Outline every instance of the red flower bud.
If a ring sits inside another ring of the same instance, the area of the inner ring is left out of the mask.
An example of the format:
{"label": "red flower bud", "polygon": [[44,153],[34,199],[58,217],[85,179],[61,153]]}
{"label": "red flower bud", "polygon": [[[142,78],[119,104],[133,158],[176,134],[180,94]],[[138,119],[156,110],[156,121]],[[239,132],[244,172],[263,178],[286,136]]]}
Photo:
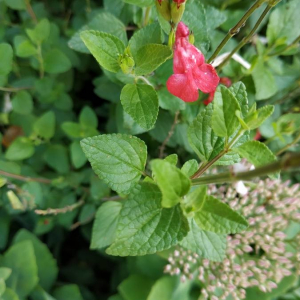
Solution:
{"label": "red flower bud", "polygon": [[169,22],[171,19],[171,11],[170,4],[169,0],[156,0],[155,4],[156,4],[157,11],[165,20]]}
{"label": "red flower bud", "polygon": [[187,1],[185,0],[173,0],[173,2],[177,3],[177,7],[181,7],[179,6]]}

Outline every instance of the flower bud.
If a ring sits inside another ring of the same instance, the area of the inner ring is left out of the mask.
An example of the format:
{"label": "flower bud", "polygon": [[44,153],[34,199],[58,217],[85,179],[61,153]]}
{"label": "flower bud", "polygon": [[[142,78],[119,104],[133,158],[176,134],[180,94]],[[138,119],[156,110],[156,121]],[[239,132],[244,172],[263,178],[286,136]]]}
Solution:
{"label": "flower bud", "polygon": [[171,5],[171,18],[173,22],[173,23],[178,24],[180,22],[184,12],[185,8],[185,0],[183,3],[182,0],[176,0],[178,1],[173,0],[172,4]]}
{"label": "flower bud", "polygon": [[171,20],[171,11],[170,4],[169,0],[155,0],[155,4],[156,4],[157,11],[166,21],[170,22]]}
{"label": "flower bud", "polygon": [[173,27],[169,35],[168,44],[171,49],[173,49],[173,47],[175,43],[175,33]]}
{"label": "flower bud", "polygon": [[192,31],[191,30],[189,37],[189,43],[193,45],[194,45],[195,41],[195,37]]}
{"label": "flower bud", "polygon": [[135,63],[131,55],[129,48],[127,48],[124,53],[123,55],[119,55],[118,61],[121,68],[124,74],[128,74],[132,72],[133,68],[135,65]]}

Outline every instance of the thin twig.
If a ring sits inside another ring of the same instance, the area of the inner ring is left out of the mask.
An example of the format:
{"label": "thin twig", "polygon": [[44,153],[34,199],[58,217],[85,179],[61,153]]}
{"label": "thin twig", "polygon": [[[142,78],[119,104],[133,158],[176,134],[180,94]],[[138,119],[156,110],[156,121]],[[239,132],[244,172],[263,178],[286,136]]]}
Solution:
{"label": "thin twig", "polygon": [[20,175],[15,174],[8,172],[0,170],[0,175],[6,177],[15,179],[20,181],[27,182],[37,182],[47,184],[52,184],[52,180],[45,178],[40,178],[28,177]]}
{"label": "thin twig", "polygon": [[[41,215],[52,215],[63,214],[69,212],[71,212],[80,207],[84,205],[85,202],[82,198],[81,200],[76,203],[75,203],[72,205],[67,206],[62,208],[58,208],[52,209],[54,208],[48,208],[45,210],[38,210],[38,209],[34,211],[36,214]],[[83,199],[85,196],[84,194],[84,196]]]}
{"label": "thin twig", "polygon": [[36,16],[29,1],[30,0],[25,0],[26,7],[27,11],[34,22],[37,23],[38,21]]}
{"label": "thin twig", "polygon": [[243,38],[241,42],[233,49],[223,62],[219,65],[218,70],[220,71],[229,61],[235,53],[239,51],[242,47],[248,43],[255,33],[262,22],[263,20],[271,9],[275,6],[269,3],[261,15],[253,28],[247,36]]}
{"label": "thin twig", "polygon": [[192,180],[192,185],[197,185],[218,184],[231,183],[242,180],[243,181],[248,181],[253,179],[257,177],[263,177],[276,172],[287,170],[300,167],[300,153],[290,153],[285,155],[282,159],[272,163],[262,166],[250,171],[237,173],[231,172],[226,173],[222,173],[215,175],[210,176],[206,176]]}
{"label": "thin twig", "polygon": [[237,24],[231,29],[229,31],[210,58],[208,59],[208,63],[210,63],[217,57],[220,52],[231,38],[236,35],[245,24],[245,23],[248,19],[254,12],[257,9],[267,0],[257,0],[248,10]]}
{"label": "thin twig", "polygon": [[85,225],[91,222],[94,218],[96,214],[97,213],[91,213],[93,214],[89,214],[91,215],[89,216],[84,220],[83,221],[79,221],[73,224],[70,228],[70,230],[74,230],[81,226]]}
{"label": "thin twig", "polygon": [[271,53],[267,55],[269,56],[276,56],[280,55],[285,52],[291,49],[295,46],[300,42],[300,35],[289,45],[288,45],[284,48],[274,53]]}
{"label": "thin twig", "polygon": [[165,139],[159,149],[159,158],[163,158],[164,156],[164,154],[165,148],[167,144],[173,135],[175,130],[175,128],[178,123],[179,116],[180,112],[178,110],[175,114],[174,121],[169,132],[168,133],[167,137]]}
{"label": "thin twig", "polygon": [[290,92],[288,94],[281,98],[275,101],[274,104],[280,104],[291,98],[293,98],[299,95],[300,95],[300,86],[298,86]]}
{"label": "thin twig", "polygon": [[300,140],[300,133],[299,133],[294,140],[294,141],[288,144],[277,152],[276,155],[278,156],[285,152],[286,151],[290,148],[297,144]]}
{"label": "thin twig", "polygon": [[23,90],[29,90],[33,88],[31,87],[19,87],[13,88],[15,87],[10,88],[0,87],[0,91],[9,92],[17,92]]}

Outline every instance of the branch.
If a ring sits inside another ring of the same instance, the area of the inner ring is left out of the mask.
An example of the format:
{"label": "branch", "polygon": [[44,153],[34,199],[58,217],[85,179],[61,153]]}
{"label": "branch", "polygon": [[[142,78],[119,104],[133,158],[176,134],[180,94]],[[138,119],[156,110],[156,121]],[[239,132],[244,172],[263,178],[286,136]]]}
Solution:
{"label": "branch", "polygon": [[272,8],[273,8],[274,4],[270,1],[268,5],[263,12],[253,28],[247,36],[243,38],[241,42],[235,47],[221,64],[220,63],[219,70],[221,70],[223,66],[227,64],[228,62],[236,52],[238,52],[244,45],[248,43],[253,36],[265,17]]}
{"label": "branch", "polygon": [[237,24],[231,29],[230,30],[225,37],[221,42],[215,51],[212,55],[208,60],[207,62],[210,63],[217,57],[220,52],[231,38],[236,35],[245,24],[245,23],[248,19],[254,12],[257,9],[267,0],[257,0],[248,10]]}
{"label": "branch", "polygon": [[[54,208],[48,208],[45,210],[38,210],[38,209],[34,211],[36,214],[41,215],[53,215],[62,214],[73,211],[74,210],[84,205],[85,201],[82,199],[80,201],[72,205],[66,206],[67,207],[52,209]],[[82,198],[84,198],[86,196],[84,195]]]}
{"label": "branch", "polygon": [[33,88],[31,87],[19,87],[13,88],[15,87],[10,88],[0,87],[0,91],[9,92],[17,92],[23,90],[28,90]]}
{"label": "branch", "polygon": [[37,182],[47,184],[52,184],[52,180],[45,178],[40,178],[28,177],[11,173],[0,170],[0,175],[1,175],[5,177],[12,178],[20,181],[29,182]]}
{"label": "branch", "polygon": [[287,170],[293,168],[300,168],[300,153],[290,153],[286,155],[282,159],[272,163],[255,169],[251,171],[244,172],[238,173],[232,173],[232,172],[217,174],[218,175],[206,176],[201,178],[193,179],[192,181],[192,185],[197,185],[218,184],[231,183],[242,180],[243,181],[248,181],[254,178],[259,177],[263,177],[268,175],[274,173],[284,170]]}
{"label": "branch", "polygon": [[294,140],[294,141],[288,144],[276,153],[277,156],[281,155],[283,153],[291,147],[298,143],[300,140],[300,133],[299,133]]}
{"label": "branch", "polygon": [[175,114],[175,116],[174,121],[168,134],[166,138],[163,142],[159,149],[159,158],[163,158],[164,154],[165,148],[167,144],[173,135],[175,130],[176,125],[178,124],[178,120],[180,112],[178,110]]}

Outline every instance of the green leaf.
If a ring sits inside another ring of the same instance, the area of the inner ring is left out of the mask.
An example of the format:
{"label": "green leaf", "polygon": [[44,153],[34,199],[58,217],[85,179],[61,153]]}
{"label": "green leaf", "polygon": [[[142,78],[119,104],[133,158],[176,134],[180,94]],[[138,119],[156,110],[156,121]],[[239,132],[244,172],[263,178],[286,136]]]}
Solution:
{"label": "green leaf", "polygon": [[5,4],[10,8],[16,10],[24,10],[26,9],[26,5],[24,0],[4,0]]}
{"label": "green leaf", "polygon": [[[177,97],[173,96],[167,89],[166,87],[161,87],[161,88],[157,90],[157,92],[159,100],[159,106],[164,109],[166,110],[170,110],[171,112],[175,113],[179,110],[185,110],[186,108],[186,103]],[[155,75],[159,76],[158,74]]]}
{"label": "green leaf", "polygon": [[132,55],[135,61],[139,49],[144,46],[148,44],[161,44],[162,42],[162,32],[160,26],[158,22],[155,22],[135,32],[131,38],[129,42],[129,48]]}
{"label": "green leaf", "polygon": [[38,22],[34,29],[27,29],[26,32],[29,37],[33,43],[39,45],[44,41],[48,39],[50,32],[50,24],[48,20],[49,19],[43,19]]}
{"label": "green leaf", "polygon": [[213,103],[214,108],[211,125],[214,132],[217,136],[222,137],[229,137],[235,133],[239,126],[239,120],[233,112],[238,111],[236,110],[241,110],[240,106],[237,100],[231,91],[224,86],[219,86],[215,94],[215,97]]}
{"label": "green leaf", "polygon": [[278,89],[275,79],[273,75],[268,68],[264,65],[264,61],[263,58],[259,58],[252,72],[252,76],[254,83],[256,91],[256,95],[255,96],[256,100],[262,100],[267,99],[276,94],[276,93]]}
{"label": "green leaf", "polygon": [[5,154],[5,158],[8,160],[12,160],[15,161],[27,159],[33,155],[35,150],[33,143],[28,138],[24,137],[18,137],[18,138],[14,140],[12,144],[10,145]]}
{"label": "green leaf", "polygon": [[82,126],[90,127],[95,128],[97,128],[98,124],[98,120],[97,116],[93,110],[90,107],[86,106],[82,109],[82,110],[79,117],[79,121]]}
{"label": "green leaf", "polygon": [[53,111],[48,111],[39,117],[35,122],[33,126],[34,128],[35,133],[39,136],[46,139],[50,139],[54,136],[55,132],[55,115]]}
{"label": "green leaf", "polygon": [[222,262],[225,257],[226,253],[226,235],[222,235],[200,229],[192,218],[189,223],[191,229],[186,238],[184,238],[180,245],[188,250],[190,250],[195,253],[197,253],[200,257],[208,259],[212,261]]}
{"label": "green leaf", "polygon": [[176,154],[171,154],[164,158],[164,160],[170,163],[175,166],[177,165],[178,161],[178,155]]}
{"label": "green leaf", "polygon": [[[77,51],[84,53],[89,54],[90,52],[80,37],[80,33],[87,30],[94,30],[108,33],[118,38],[125,44],[127,43],[127,37],[126,28],[124,24],[117,18],[113,14],[106,12],[100,12],[95,15],[87,24],[80,28],[80,30],[75,33],[72,37],[69,42],[69,47]],[[116,8],[119,5],[115,3],[114,7]]]}
{"label": "green leaf", "polygon": [[241,112],[243,117],[246,117],[248,113],[249,109],[248,104],[248,98],[245,85],[241,82],[236,82],[238,83],[234,83],[229,89],[238,101],[241,108]]}
{"label": "green leaf", "polygon": [[48,165],[59,173],[64,174],[69,172],[69,167],[70,169],[68,154],[66,149],[64,146],[60,145],[53,144],[48,147],[44,155],[44,159]]}
{"label": "green leaf", "polygon": [[33,247],[35,256],[38,270],[39,284],[41,287],[47,291],[52,287],[56,280],[58,273],[58,268],[55,260],[46,245],[41,242],[37,237],[25,229],[21,229],[14,238],[14,244],[18,244],[25,241],[30,241]]}
{"label": "green leaf", "polygon": [[[163,300],[175,300],[179,295],[179,299],[188,299],[186,298],[180,298],[179,292],[180,286],[178,282],[178,278],[175,276],[164,276],[157,280],[153,286],[152,287],[149,295],[147,299],[148,300],[158,300],[156,299]],[[188,292],[186,296],[187,298],[188,296]]]}
{"label": "green leaf", "polygon": [[18,295],[15,292],[15,291],[9,288],[6,288],[6,289],[4,293],[1,297],[1,300],[19,300],[19,299]]}
{"label": "green leaf", "polygon": [[109,201],[101,205],[96,214],[96,215],[93,227],[91,243],[90,249],[100,249],[109,246],[113,242],[115,238],[116,232],[119,216],[122,206],[120,202]]}
{"label": "green leaf", "polygon": [[140,179],[145,167],[147,156],[147,149],[145,143],[141,140],[132,136],[117,134],[108,134],[85,139],[81,141],[81,145],[85,154],[90,162],[95,173],[109,185],[114,190],[120,193],[128,193],[130,190]]}
{"label": "green leaf", "polygon": [[44,64],[45,72],[52,74],[56,74],[63,73],[69,70],[72,66],[71,62],[67,56],[61,51],[57,49],[53,49],[46,53],[46,54],[44,58]]}
{"label": "green leaf", "polygon": [[138,75],[146,75],[151,73],[155,70],[169,58],[172,56],[172,52],[169,46],[162,45],[156,44],[147,44],[139,49],[136,56],[135,61],[136,66],[135,69],[135,74]]}
{"label": "green leaf", "polygon": [[267,105],[257,110],[257,111],[246,118],[245,121],[250,130],[256,129],[257,128],[261,126],[265,121],[267,119],[273,114],[274,110],[274,106],[272,105]]}
{"label": "green leaf", "polygon": [[207,186],[200,186],[191,192],[187,195],[186,196],[183,202],[184,207],[187,213],[192,212],[196,212],[202,209],[206,201],[207,190]]}
{"label": "green leaf", "polygon": [[73,122],[64,122],[61,126],[62,130],[69,136],[72,138],[78,138],[83,137],[85,136],[81,125],[77,123]]}
{"label": "green leaf", "polygon": [[156,121],[158,114],[159,107],[158,106],[158,98],[156,92],[153,87],[149,85],[139,84],[126,84],[122,90],[121,95],[121,102],[125,111],[142,127],[149,130],[153,127]]}
{"label": "green leaf", "polygon": [[118,286],[118,290],[121,295],[124,299],[125,300],[147,300],[147,297],[154,282],[153,280],[145,276],[139,275],[132,275],[126,279]]}
{"label": "green leaf", "polygon": [[4,280],[7,280],[11,274],[12,272],[12,270],[8,268],[2,267],[0,267],[0,278]]}
{"label": "green leaf", "polygon": [[103,68],[111,72],[117,73],[120,69],[118,58],[120,54],[123,54],[125,47],[122,41],[116,37],[110,34],[102,32],[89,30],[91,31],[83,31],[80,35],[85,44],[92,54]]}
{"label": "green leaf", "polygon": [[31,242],[25,241],[11,246],[5,254],[3,260],[1,261],[1,265],[8,268],[12,269],[12,273],[10,277],[6,281],[7,286],[12,288],[18,295],[22,299],[27,297],[34,288],[38,282],[38,271],[34,252],[34,248]]}
{"label": "green leaf", "polygon": [[13,109],[16,113],[23,114],[29,114],[32,112],[33,108],[33,101],[31,95],[26,91],[20,91],[16,93],[12,99],[12,103]]}
{"label": "green leaf", "polygon": [[25,36],[18,35],[14,37],[14,45],[16,53],[17,56],[20,57],[24,58],[36,55],[37,54],[37,50],[35,47]]}
{"label": "green leaf", "polygon": [[4,279],[0,278],[0,295],[1,297],[4,292],[5,292],[6,286]]}
{"label": "green leaf", "polygon": [[1,56],[0,65],[0,74],[1,76],[5,76],[9,74],[12,70],[13,64],[13,51],[12,46],[6,43],[1,43],[0,46],[0,58]]}
{"label": "green leaf", "polygon": [[292,0],[282,5],[278,6],[271,14],[267,30],[267,37],[270,45],[275,44],[279,40],[284,40],[287,45],[289,44],[300,35],[299,21],[300,9],[298,0]]}
{"label": "green leaf", "polygon": [[162,202],[162,206],[167,208],[172,207],[181,201],[181,197],[182,197],[188,193],[191,184],[190,179],[175,166],[168,162],[163,160],[156,159],[151,162],[151,167],[153,172],[154,178],[158,185],[162,193],[163,197]]}
{"label": "green leaf", "polygon": [[184,164],[181,169],[181,170],[186,176],[190,177],[197,171],[199,166],[198,162],[194,159],[190,160],[184,163]]}
{"label": "green leaf", "polygon": [[36,288],[34,290],[30,295],[30,299],[33,300],[57,300],[55,299],[45,291],[42,287],[38,286],[36,286]]}
{"label": "green leaf", "polygon": [[73,166],[77,169],[82,168],[80,167],[84,166],[87,161],[87,159],[80,145],[80,142],[78,141],[74,141],[70,146],[71,161]]}
{"label": "green leaf", "polygon": [[80,290],[78,286],[74,284],[69,284],[55,289],[53,293],[53,297],[54,296],[56,300],[84,300],[81,294]]}
{"label": "green leaf", "polygon": [[[0,240],[0,250],[2,250],[6,247],[9,234],[10,226],[10,218],[7,213],[3,210],[1,210],[0,213],[0,233],[1,231]],[[0,165],[0,170],[3,170],[3,168],[1,168],[1,163]],[[17,174],[19,173],[14,173]]]}
{"label": "green leaf", "polygon": [[[245,158],[256,167],[262,166],[269,163],[276,161],[276,157],[273,153],[265,144],[258,141],[248,141],[242,145],[237,148],[231,149],[234,151],[238,153],[241,157]],[[278,179],[278,174],[275,175],[273,174],[272,178]]]}
{"label": "green leaf", "polygon": [[145,7],[150,6],[154,3],[153,2],[152,0],[124,0],[122,1],[129,4],[136,5],[141,7]]}
{"label": "green leaf", "polygon": [[136,186],[123,205],[120,215],[117,231],[116,239],[112,245],[108,248],[106,252],[111,255],[126,256],[132,256],[150,254],[165,250],[175,245],[185,237],[189,230],[188,223],[181,210],[179,205],[175,206],[170,209],[162,208],[161,205],[162,196],[157,186],[149,183],[143,183]]}
{"label": "green leaf", "polygon": [[232,234],[237,233],[243,231],[248,228],[248,223],[245,218],[234,211],[226,204],[215,198],[211,196],[207,196],[206,200],[200,211],[197,212],[194,217],[195,221],[200,228],[207,231],[214,232],[220,234]]}

